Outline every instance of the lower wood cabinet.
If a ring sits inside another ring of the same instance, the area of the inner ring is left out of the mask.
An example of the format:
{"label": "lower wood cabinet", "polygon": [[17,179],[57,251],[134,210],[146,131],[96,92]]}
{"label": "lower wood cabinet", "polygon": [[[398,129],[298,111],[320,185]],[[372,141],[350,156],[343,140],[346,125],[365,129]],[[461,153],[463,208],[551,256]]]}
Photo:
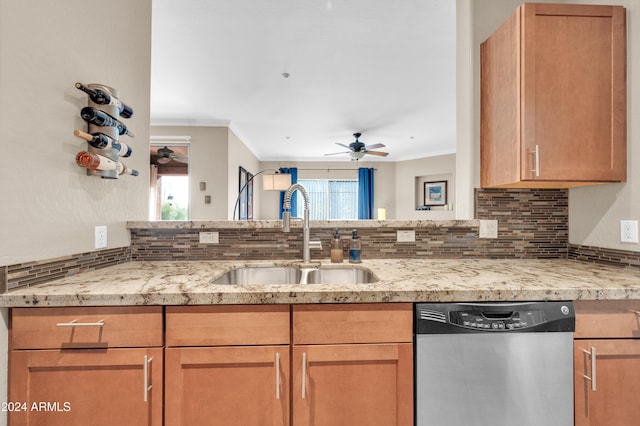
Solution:
{"label": "lower wood cabinet", "polygon": [[10,340],[9,403],[14,403],[8,417],[11,425],[98,425],[113,426],[271,425],[280,426],[331,425],[404,426],[413,424],[413,386],[412,303],[387,304],[259,305],[84,308],[29,308],[12,310]]}
{"label": "lower wood cabinet", "polygon": [[412,343],[399,344],[309,345],[293,347],[293,425],[365,425],[370,426],[413,425],[413,354]]}
{"label": "lower wood cabinet", "polygon": [[575,301],[576,329],[574,346],[575,388],[575,426],[627,426],[637,424],[640,417],[640,405],[637,400],[640,393],[640,301]]}
{"label": "lower wood cabinet", "polygon": [[165,381],[167,392],[165,407],[165,425],[208,425],[212,426],[245,425],[289,425],[289,381],[290,365],[289,346],[239,346],[237,347],[202,347],[166,348]]}
{"label": "lower wood cabinet", "polygon": [[162,425],[163,399],[163,348],[140,348],[136,349],[113,349],[34,350],[14,351],[11,356],[9,398],[12,408],[9,412],[9,422],[12,426],[23,425],[42,425],[53,426],[84,425],[125,426]]}
{"label": "lower wood cabinet", "polygon": [[166,315],[165,386],[165,424],[170,425],[332,425],[413,425],[413,385],[412,304],[358,304],[349,305],[241,306],[167,307]]}
{"label": "lower wood cabinet", "polygon": [[10,425],[42,425],[53,426],[72,425],[137,426],[146,425],[159,426],[163,424],[163,307],[98,307],[73,308],[21,308],[12,310],[10,334],[9,381],[9,399],[7,407]]}
{"label": "lower wood cabinet", "polygon": [[413,424],[413,355],[412,332],[413,309],[411,304],[332,304],[326,305],[293,305],[293,356],[292,409],[294,425],[316,425],[320,426],[349,425],[388,426]]}

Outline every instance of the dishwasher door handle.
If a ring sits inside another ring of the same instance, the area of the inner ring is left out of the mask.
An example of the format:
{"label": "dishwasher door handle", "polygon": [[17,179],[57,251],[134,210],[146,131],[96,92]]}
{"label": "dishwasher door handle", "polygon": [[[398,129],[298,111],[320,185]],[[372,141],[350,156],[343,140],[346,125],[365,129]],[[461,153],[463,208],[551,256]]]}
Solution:
{"label": "dishwasher door handle", "polygon": [[590,351],[583,349],[581,350],[591,357],[591,378],[584,373],[583,377],[591,382],[591,387],[592,391],[596,391],[596,363],[597,355],[596,348],[592,346]]}

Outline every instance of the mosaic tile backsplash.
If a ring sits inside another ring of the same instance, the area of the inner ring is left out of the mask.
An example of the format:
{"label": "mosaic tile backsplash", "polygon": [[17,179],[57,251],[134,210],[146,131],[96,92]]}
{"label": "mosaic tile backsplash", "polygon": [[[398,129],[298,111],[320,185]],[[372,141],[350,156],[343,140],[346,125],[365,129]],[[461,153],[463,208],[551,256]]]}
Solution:
{"label": "mosaic tile backsplash", "polygon": [[[477,227],[465,226],[463,222],[445,226],[415,228],[416,241],[411,243],[396,243],[396,230],[413,228],[381,227],[363,227],[358,229],[362,244],[362,259],[401,258],[566,258],[590,262],[611,264],[640,268],[640,253],[574,245],[568,243],[568,190],[544,189],[477,189],[475,193],[475,218],[480,219],[498,219],[498,239],[479,239]],[[302,257],[302,230],[294,227],[288,235],[275,228],[230,228],[192,229],[185,227],[168,229],[131,229],[131,246],[97,251],[60,258],[0,267],[0,286],[3,290],[41,283],[80,272],[135,260],[246,260],[297,259]],[[333,236],[333,227],[311,228],[311,240],[322,240],[323,250],[311,250],[311,259],[329,259],[330,242]],[[199,231],[219,231],[220,244],[208,245],[199,243]],[[350,230],[341,229],[346,260]]]}

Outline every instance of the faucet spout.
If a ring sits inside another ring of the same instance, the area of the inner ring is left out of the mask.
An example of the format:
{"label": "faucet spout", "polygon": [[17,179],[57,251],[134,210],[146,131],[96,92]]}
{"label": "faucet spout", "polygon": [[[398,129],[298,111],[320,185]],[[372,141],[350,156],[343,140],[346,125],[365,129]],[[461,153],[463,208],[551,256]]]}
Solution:
{"label": "faucet spout", "polygon": [[297,190],[301,193],[304,201],[303,219],[303,263],[310,263],[310,244],[309,242],[310,238],[309,215],[309,197],[305,188],[300,184],[294,183],[285,192],[283,203],[283,232],[290,232],[291,210],[291,198],[294,192]]}

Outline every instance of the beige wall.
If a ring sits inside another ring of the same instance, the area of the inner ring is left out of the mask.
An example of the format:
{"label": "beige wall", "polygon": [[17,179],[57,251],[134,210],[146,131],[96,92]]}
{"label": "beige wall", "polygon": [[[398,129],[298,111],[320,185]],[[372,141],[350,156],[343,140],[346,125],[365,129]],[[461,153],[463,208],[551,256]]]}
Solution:
{"label": "beige wall", "polygon": [[[241,166],[249,172],[255,174],[262,170],[260,163],[253,153],[247,148],[233,130],[228,129],[228,156],[227,160],[228,166],[228,183],[227,187],[228,197],[228,208],[227,219],[233,219],[234,211],[237,198],[239,194],[239,167]],[[261,219],[260,210],[261,191],[256,178],[254,185],[254,195],[253,199],[254,205],[254,220]],[[236,210],[235,218],[239,218],[239,212]]]}
{"label": "beige wall", "polygon": [[[547,2],[562,3],[607,4],[626,6],[627,18],[627,47],[628,123],[628,174],[626,183],[569,189],[569,239],[571,243],[591,246],[636,251],[640,251],[640,244],[619,243],[620,235],[620,220],[629,219],[640,220],[640,173],[638,169],[640,162],[640,121],[636,111],[640,110],[640,75],[637,71],[640,66],[640,50],[637,42],[640,38],[640,4],[633,0],[583,0],[572,2],[554,0]],[[479,185],[479,45],[523,2],[515,0],[486,0],[482,1],[458,0],[459,4],[472,10],[473,39],[474,117],[473,121],[475,140],[474,146],[475,184]]]}
{"label": "beige wall", "polygon": [[[148,157],[151,27],[151,1],[114,0],[105,7],[104,1],[70,0],[64,2],[0,0],[0,134],[3,162],[0,172],[2,191],[0,230],[0,266],[94,250],[94,226],[108,225],[108,248],[129,246],[129,234],[125,225],[127,220],[146,220],[148,199],[144,196],[148,183]],[[140,176],[111,180],[89,177],[74,161],[77,152],[86,148],[86,143],[73,135],[73,130],[88,128],[78,113],[87,103],[87,96],[74,87],[75,81],[103,83],[119,90],[121,98],[134,109],[134,117],[124,122],[136,133],[136,138],[122,137],[134,150],[126,164],[140,171]],[[100,17],[110,24],[108,31],[90,27]]]}
{"label": "beige wall", "polygon": [[[229,148],[227,127],[173,126],[152,126],[150,131],[153,136],[189,136],[191,139],[189,143],[189,179],[190,185],[189,216],[190,220],[226,220],[228,202],[227,191],[227,173],[228,167],[227,160]],[[210,195],[212,200],[211,204],[204,204],[204,195]],[[206,191],[200,191],[199,182],[206,182]]]}
{"label": "beige wall", "polygon": [[400,162],[396,163],[396,192],[395,202],[397,218],[402,219],[429,220],[455,219],[455,211],[444,211],[439,208],[428,211],[417,211],[416,207],[422,204],[423,196],[423,182],[428,181],[439,181],[444,180],[448,181],[448,202],[455,207],[456,184],[455,180],[456,154],[445,155]]}

